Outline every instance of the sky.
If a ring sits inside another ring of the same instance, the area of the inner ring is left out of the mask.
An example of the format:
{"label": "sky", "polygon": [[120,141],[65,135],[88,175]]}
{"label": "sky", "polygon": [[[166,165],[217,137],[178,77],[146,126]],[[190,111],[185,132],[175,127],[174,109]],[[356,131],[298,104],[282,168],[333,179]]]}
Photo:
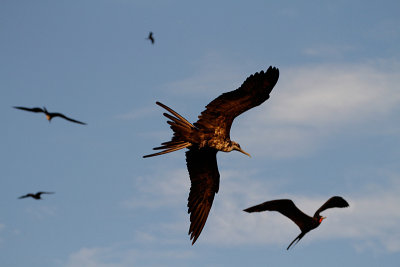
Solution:
{"label": "sky", "polygon": [[[168,1],[104,0],[54,1],[2,0],[0,4],[0,121],[0,262],[2,266],[120,267],[135,266],[398,266],[400,262],[400,87],[400,1]],[[187,205],[190,183],[183,150],[152,158],[141,158],[163,142],[170,140],[172,133],[156,101],[162,101],[193,123],[208,103],[221,94],[238,88],[249,75],[264,70],[270,66],[278,67],[281,75],[268,101],[234,119],[230,135],[252,158],[236,152],[216,154],[221,177],[220,186],[206,224],[197,242],[192,246],[188,236],[189,220]],[[325,210],[322,214],[328,218],[287,252],[286,247],[301,232],[295,224],[277,212],[245,213],[243,209],[271,199],[291,198],[301,210],[311,216],[326,200],[335,195],[341,196],[349,202],[350,208]],[[43,107],[87,123],[86,127],[56,117],[49,124],[44,115],[17,110],[12,106]],[[39,191],[56,192],[39,200],[17,198],[22,195]],[[155,45],[145,40],[151,30],[154,34]]]}

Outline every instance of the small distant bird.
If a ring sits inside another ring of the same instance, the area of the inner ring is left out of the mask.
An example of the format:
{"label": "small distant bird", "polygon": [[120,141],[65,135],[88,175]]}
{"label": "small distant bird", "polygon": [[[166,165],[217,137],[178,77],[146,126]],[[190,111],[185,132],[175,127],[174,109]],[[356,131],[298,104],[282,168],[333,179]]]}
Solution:
{"label": "small distant bird", "polygon": [[287,199],[283,199],[268,201],[258,205],[243,210],[250,213],[252,212],[273,211],[277,211],[284,215],[290,219],[297,224],[301,231],[301,232],[290,244],[287,248],[287,251],[295,241],[298,241],[294,244],[297,244],[305,234],[314,229],[317,228],[326,217],[320,216],[320,213],[325,210],[331,208],[342,208],[350,206],[343,198],[338,196],[334,196],[324,203],[315,213],[313,217],[307,215],[297,208],[292,200]]}
{"label": "small distant bird", "polygon": [[54,192],[38,192],[35,194],[29,193],[18,198],[20,199],[27,198],[27,197],[31,197],[37,200],[41,199],[41,195],[44,194],[54,194]]}
{"label": "small distant bird", "polygon": [[38,107],[30,108],[14,106],[14,108],[31,112],[40,113],[40,112],[45,114],[48,121],[50,122],[52,118],[56,117],[60,117],[69,121],[80,124],[85,125],[86,125],[86,123],[75,120],[68,117],[60,113],[54,113],[48,112],[46,108],[44,106],[43,109]]}
{"label": "small distant bird", "polygon": [[150,40],[153,45],[155,41],[153,37],[153,32],[150,32],[147,38],[146,39]]}
{"label": "small distant bird", "polygon": [[188,212],[190,215],[190,222],[189,235],[193,245],[199,236],[205,224],[215,196],[219,189],[219,185],[220,177],[218,169],[216,155],[218,151],[228,152],[236,150],[250,156],[249,154],[242,150],[239,144],[230,140],[230,130],[234,119],[241,114],[248,110],[261,104],[269,98],[271,92],[278,80],[279,76],[279,70],[270,66],[266,72],[262,71],[248,77],[238,89],[223,94],[208,104],[196,123],[192,124],[176,112],[167,106],[159,102],[155,103],[171,113],[171,114],[166,113],[162,114],[171,121],[167,121],[174,133],[171,141],[162,143],[160,147],[153,148],[156,150],[164,150],[160,152],[144,156],[145,158],[159,155],[179,150],[185,148],[190,148],[186,153],[186,159],[187,167],[191,181],[191,186],[188,201]]}

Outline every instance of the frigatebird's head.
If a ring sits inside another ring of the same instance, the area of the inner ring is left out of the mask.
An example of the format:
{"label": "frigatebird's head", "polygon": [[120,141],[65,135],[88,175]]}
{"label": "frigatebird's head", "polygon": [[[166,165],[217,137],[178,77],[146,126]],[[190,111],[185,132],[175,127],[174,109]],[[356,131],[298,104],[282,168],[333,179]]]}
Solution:
{"label": "frigatebird's head", "polygon": [[236,150],[250,157],[252,156],[243,150],[241,148],[239,144],[233,141],[231,141],[231,144],[232,150]]}
{"label": "frigatebird's head", "polygon": [[46,108],[44,107],[43,106],[43,110],[46,116],[46,118],[49,122],[50,124],[52,117],[51,115],[50,117],[50,115]]}
{"label": "frigatebird's head", "polygon": [[320,216],[316,219],[318,219],[318,223],[321,224],[324,219],[326,219],[326,217],[322,216]]}

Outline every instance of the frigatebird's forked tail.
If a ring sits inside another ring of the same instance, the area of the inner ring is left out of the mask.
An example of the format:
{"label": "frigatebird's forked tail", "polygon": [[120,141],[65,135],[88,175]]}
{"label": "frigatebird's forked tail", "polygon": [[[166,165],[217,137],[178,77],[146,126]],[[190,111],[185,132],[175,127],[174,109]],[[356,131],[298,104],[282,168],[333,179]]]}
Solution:
{"label": "frigatebird's forked tail", "polygon": [[163,151],[143,156],[144,158],[151,157],[168,153],[173,152],[190,146],[193,144],[189,141],[192,132],[197,129],[192,124],[183,117],[173,110],[167,106],[157,101],[156,104],[162,107],[172,114],[164,113],[162,114],[172,121],[167,121],[174,133],[172,140],[162,143],[160,147],[153,148],[153,150],[163,150]]}

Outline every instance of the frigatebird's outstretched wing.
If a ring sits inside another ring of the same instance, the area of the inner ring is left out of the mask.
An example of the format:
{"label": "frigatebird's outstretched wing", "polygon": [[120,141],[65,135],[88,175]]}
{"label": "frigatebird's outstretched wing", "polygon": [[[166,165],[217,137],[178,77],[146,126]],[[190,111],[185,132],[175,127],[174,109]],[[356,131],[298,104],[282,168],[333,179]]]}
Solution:
{"label": "frigatebird's outstretched wing", "polygon": [[41,192],[39,192],[35,193],[40,195],[43,194],[54,194],[54,192],[47,192],[39,191]]}
{"label": "frigatebird's outstretched wing", "polygon": [[18,199],[21,199],[29,197],[33,197],[34,195],[29,193],[29,194],[24,195],[19,197]]}
{"label": "frigatebird's outstretched wing", "polygon": [[348,202],[341,197],[339,196],[336,196],[332,197],[328,200],[315,212],[314,217],[316,217],[320,215],[318,214],[325,210],[331,208],[336,208],[334,207],[341,208],[347,207],[349,206]]}
{"label": "frigatebird's outstretched wing", "polygon": [[230,129],[234,118],[246,111],[261,104],[269,98],[270,93],[277,82],[279,75],[279,71],[277,68],[270,66],[266,72],[262,71],[249,76],[241,86],[236,90],[224,93],[209,103],[199,117],[199,120],[194,124],[197,128],[210,130],[213,129],[218,129],[218,133],[229,138]]}
{"label": "frigatebird's outstretched wing", "polygon": [[79,121],[75,120],[64,115],[60,113],[52,113],[50,114],[54,117],[60,117],[72,122],[84,125],[86,125],[86,123]]}
{"label": "frigatebird's outstretched wing", "polygon": [[292,200],[286,199],[279,199],[265,202],[255,206],[246,209],[243,211],[250,212],[275,211],[279,212],[290,219],[297,224],[302,231],[305,227],[305,226],[309,225],[313,218],[304,213],[299,209],[297,207]]}
{"label": "frigatebird's outstretched wing", "polygon": [[217,150],[207,147],[199,149],[198,147],[192,145],[186,153],[186,160],[191,182],[191,186],[188,201],[188,213],[190,213],[190,220],[191,222],[188,235],[191,235],[190,239],[193,239],[192,245],[195,243],[201,232],[205,224],[215,196],[219,189],[219,181],[220,177],[218,169],[216,156]]}
{"label": "frigatebird's outstretched wing", "polygon": [[31,108],[16,106],[14,106],[14,108],[27,111],[38,113],[39,112],[45,113],[45,111],[41,108],[37,107]]}

